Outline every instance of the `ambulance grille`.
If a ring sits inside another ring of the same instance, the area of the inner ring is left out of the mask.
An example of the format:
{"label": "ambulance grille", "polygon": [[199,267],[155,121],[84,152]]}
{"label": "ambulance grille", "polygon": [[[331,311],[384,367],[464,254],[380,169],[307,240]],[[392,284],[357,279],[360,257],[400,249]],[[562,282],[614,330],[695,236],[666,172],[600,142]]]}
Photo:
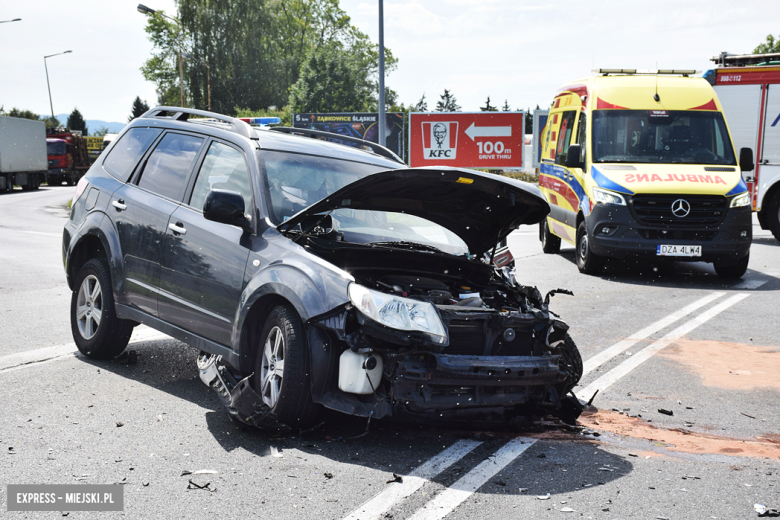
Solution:
{"label": "ambulance grille", "polygon": [[[681,227],[714,225],[720,222],[725,214],[728,200],[722,196],[698,195],[654,194],[639,194],[632,197],[632,205],[638,221],[643,224],[648,225],[662,224],[672,226]],[[672,204],[679,199],[682,199],[690,204],[690,211],[688,215],[683,217],[677,217],[672,212]]]}

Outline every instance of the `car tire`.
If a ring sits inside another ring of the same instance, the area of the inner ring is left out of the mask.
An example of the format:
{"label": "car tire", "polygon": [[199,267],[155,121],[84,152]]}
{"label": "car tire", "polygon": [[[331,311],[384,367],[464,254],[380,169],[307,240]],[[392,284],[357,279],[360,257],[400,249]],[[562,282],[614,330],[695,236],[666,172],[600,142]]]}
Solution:
{"label": "car tire", "polygon": [[741,278],[747,270],[749,259],[749,254],[748,254],[736,263],[727,264],[723,262],[714,261],[714,268],[719,277],[726,278]]}
{"label": "car tire", "polygon": [[125,350],[133,330],[134,322],[120,319],[116,316],[109,264],[105,258],[93,258],[85,263],[76,278],[71,303],[71,324],[72,334],[79,351],[90,358],[99,359],[109,359],[117,356]]}
{"label": "car tire", "polygon": [[300,318],[292,307],[286,304],[277,306],[270,312],[260,335],[257,350],[255,369],[252,386],[276,416],[278,421],[292,428],[306,428],[311,426],[316,418],[318,408],[312,400],[309,372],[309,359],[308,344]]}
{"label": "car tire", "polygon": [[560,368],[569,372],[570,376],[561,386],[560,390],[564,390],[560,393],[561,397],[575,386],[581,379],[583,372],[583,362],[577,346],[569,334],[566,334],[563,345],[560,349],[561,356],[559,362]]}
{"label": "car tire", "polygon": [[561,238],[551,233],[546,216],[541,223],[540,221],[540,238],[542,245],[543,252],[547,254],[555,254],[559,253],[561,245]]}
{"label": "car tire", "polygon": [[767,211],[767,226],[774,236],[776,240],[780,241],[780,191],[775,191],[775,192],[765,207],[764,211]]}
{"label": "car tire", "polygon": [[604,258],[595,254],[589,246],[589,237],[585,221],[580,223],[577,232],[576,249],[575,254],[577,265],[580,272],[591,275],[600,272],[604,265]]}
{"label": "car tire", "polygon": [[69,174],[66,179],[66,185],[69,186],[74,186],[75,184],[74,179],[72,174]]}

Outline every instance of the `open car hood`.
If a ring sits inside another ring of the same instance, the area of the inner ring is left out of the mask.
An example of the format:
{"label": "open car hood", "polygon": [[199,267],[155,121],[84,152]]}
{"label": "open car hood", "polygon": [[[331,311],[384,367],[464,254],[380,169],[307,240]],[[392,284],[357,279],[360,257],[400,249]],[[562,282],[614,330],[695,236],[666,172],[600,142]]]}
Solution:
{"label": "open car hood", "polygon": [[549,212],[549,205],[536,186],[498,175],[471,170],[445,167],[430,167],[390,170],[370,175],[348,185],[293,216],[278,227],[286,230],[311,219],[315,215],[341,208],[405,213],[424,218],[450,230],[464,240],[471,253],[482,255],[520,225],[539,223]]}

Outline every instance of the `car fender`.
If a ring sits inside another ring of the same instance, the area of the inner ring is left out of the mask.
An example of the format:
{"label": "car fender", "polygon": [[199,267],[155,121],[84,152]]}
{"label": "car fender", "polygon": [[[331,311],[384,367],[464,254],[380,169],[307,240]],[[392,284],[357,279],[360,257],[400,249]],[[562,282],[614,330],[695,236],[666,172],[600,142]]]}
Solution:
{"label": "car fender", "polygon": [[[117,278],[121,273],[121,271],[117,272],[114,267],[116,264],[116,253],[119,246],[115,239],[115,234],[106,228],[106,223],[105,213],[98,211],[93,211],[87,215],[82,223],[72,236],[66,252],[66,262],[65,266],[66,272],[70,274],[68,280],[70,285],[78,274],[77,272],[71,272],[75,253],[83,243],[86,240],[90,237],[96,237],[100,240],[111,268],[112,279],[116,282]],[[121,255],[119,259],[121,262]]]}

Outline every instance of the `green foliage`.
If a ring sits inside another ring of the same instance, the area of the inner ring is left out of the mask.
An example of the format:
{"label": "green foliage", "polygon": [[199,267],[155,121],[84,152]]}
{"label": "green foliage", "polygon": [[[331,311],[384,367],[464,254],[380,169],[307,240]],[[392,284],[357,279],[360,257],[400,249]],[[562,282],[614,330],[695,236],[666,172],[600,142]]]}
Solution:
{"label": "green foliage", "polygon": [[766,42],[758,45],[753,52],[754,54],[758,54],[775,53],[780,52],[780,35],[778,35],[777,41],[771,34],[766,36]]}
{"label": "green foliage", "polygon": [[293,127],[292,116],[293,111],[290,105],[287,105],[277,110],[266,109],[252,110],[251,109],[235,107],[234,110],[236,117],[279,117],[281,121],[280,126]]}
{"label": "green foliage", "polygon": [[452,95],[448,89],[445,89],[443,94],[440,95],[440,99],[437,103],[436,107],[436,111],[443,112],[457,112],[461,111],[461,107],[457,103],[456,98]]}
{"label": "green foliage", "polygon": [[427,102],[425,98],[424,92],[420,100],[416,104],[411,107],[411,111],[416,112],[426,112],[428,111],[428,107]]}
{"label": "green foliage", "polygon": [[502,111],[509,112],[507,111],[511,111],[511,108],[508,103],[508,100],[505,99],[505,103],[502,108]]}
{"label": "green foliage", "polygon": [[49,116],[41,116],[40,120],[44,121],[45,123],[45,127],[48,128],[57,128],[62,126],[61,122],[55,117]]}
{"label": "green foliage", "polygon": [[142,115],[149,110],[148,104],[140,99],[140,96],[137,96],[134,101],[132,107],[130,116],[128,118],[128,122],[130,122],[134,119]]}
{"label": "green foliage", "polygon": [[77,130],[81,131],[83,136],[88,136],[88,129],[85,121],[82,115],[78,109],[74,108],[73,112],[69,115],[67,123],[67,128],[71,130]]}
{"label": "green foliage", "polygon": [[102,137],[111,132],[109,128],[105,126],[102,126],[95,130],[92,131],[92,135],[95,136]]}
{"label": "green foliage", "polygon": [[[179,105],[178,78],[179,44],[191,58],[183,61],[185,96],[185,104],[203,109],[207,107],[207,69],[204,63],[210,67],[212,111],[231,114],[235,107],[257,110],[271,106],[311,106],[328,99],[340,102],[341,106],[326,107],[328,110],[345,109],[343,105],[371,107],[376,105],[377,63],[378,49],[367,36],[355,28],[337,0],[177,0],[181,28],[158,13],[149,17],[146,30],[154,46],[153,55],[141,68],[145,78],[156,84],[161,103]],[[335,91],[327,94],[311,87],[312,78],[326,78]],[[386,48],[386,72],[394,70],[397,61]],[[291,92],[305,67],[308,79],[297,86],[294,104]],[[345,78],[332,77],[335,72],[348,74]],[[347,100],[350,88],[355,99]]]}
{"label": "green foliage", "polygon": [[41,116],[32,112],[28,110],[21,110],[15,107],[10,110],[10,111],[5,113],[6,116],[25,119],[37,120],[41,120]]}

